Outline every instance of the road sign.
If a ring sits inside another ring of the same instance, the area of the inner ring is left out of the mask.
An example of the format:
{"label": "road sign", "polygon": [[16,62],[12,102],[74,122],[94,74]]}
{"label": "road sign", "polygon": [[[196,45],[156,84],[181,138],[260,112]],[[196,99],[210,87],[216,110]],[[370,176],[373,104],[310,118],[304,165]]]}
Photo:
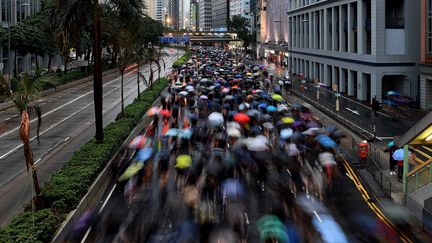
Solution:
{"label": "road sign", "polygon": [[160,37],[159,40],[159,42],[164,43],[179,43],[190,42],[190,37]]}

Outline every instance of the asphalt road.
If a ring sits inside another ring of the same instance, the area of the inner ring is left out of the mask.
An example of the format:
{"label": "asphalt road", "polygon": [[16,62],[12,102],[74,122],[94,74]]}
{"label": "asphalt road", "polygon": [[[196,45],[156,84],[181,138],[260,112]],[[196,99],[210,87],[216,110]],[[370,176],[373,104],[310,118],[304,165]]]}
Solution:
{"label": "asphalt road", "polygon": [[[363,196],[354,184],[349,174],[342,165],[340,168],[340,175],[336,181],[333,190],[327,192],[325,196],[324,204],[346,234],[350,242],[365,242],[364,234],[360,233],[359,226],[355,223],[355,219],[361,215],[372,220],[377,220],[375,213],[369,207]],[[95,228],[91,228],[84,236],[83,242],[107,242],[112,241],[116,231],[112,228],[110,232],[100,226],[110,217],[114,217],[117,222],[126,222],[128,213],[128,206],[125,199],[123,184],[116,184],[105,192],[106,198],[101,202],[102,208],[97,209],[100,213],[99,224]],[[248,228],[248,242],[259,242],[259,233],[257,227],[257,223],[260,217],[265,214],[271,197],[267,191],[258,190],[259,184],[247,187],[246,203],[246,212],[249,221]],[[152,208],[144,208],[143,211],[161,210],[159,184],[159,179],[157,169],[157,164],[153,161],[153,176],[150,189],[138,192],[136,197],[140,198],[140,194],[151,193],[151,202]],[[168,194],[176,194],[174,182],[175,173],[172,165],[169,177]],[[171,230],[168,226],[157,229],[157,237],[161,237]],[[322,121],[326,124],[335,124],[331,119],[323,117]],[[270,177],[277,177],[278,173],[270,170]],[[168,219],[161,219],[157,222],[162,222],[169,221]],[[169,223],[165,223],[161,225],[169,225]]]}
{"label": "asphalt road", "polygon": [[[33,116],[31,122],[31,144],[33,151],[34,159],[37,164],[41,185],[48,180],[51,175],[82,145],[94,136],[94,115],[92,81],[53,94],[39,99],[43,114],[42,123],[40,131],[40,145],[36,139],[37,118]],[[0,225],[7,223],[13,215],[21,211],[23,205],[31,200],[32,194],[30,176],[26,171],[24,155],[18,133],[20,121],[17,110],[13,108],[0,112],[0,122],[7,125],[0,135],[0,192],[1,196],[0,203]],[[104,78],[104,126],[113,121],[121,109],[120,100],[120,75],[110,75]],[[124,76],[124,89],[125,105],[130,104],[137,95],[136,75],[132,70]],[[163,57],[166,63],[166,70],[162,70],[161,77],[170,72],[172,64],[183,52],[175,49],[167,49],[168,56]],[[148,79],[150,71],[149,65],[145,65],[140,70]],[[142,81],[140,85],[141,90],[146,89]],[[157,78],[157,71],[153,77]]]}

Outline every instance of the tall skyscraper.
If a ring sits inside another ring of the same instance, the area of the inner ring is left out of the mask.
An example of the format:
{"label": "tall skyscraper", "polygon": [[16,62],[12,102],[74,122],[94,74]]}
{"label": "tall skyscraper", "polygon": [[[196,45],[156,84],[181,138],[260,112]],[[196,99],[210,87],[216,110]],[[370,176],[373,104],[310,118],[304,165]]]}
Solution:
{"label": "tall skyscraper", "polygon": [[198,29],[198,21],[199,17],[198,12],[198,1],[196,0],[192,0],[191,2],[190,19],[190,26],[192,31],[197,31]]}
{"label": "tall skyscraper", "polygon": [[191,28],[190,24],[191,2],[190,0],[178,0],[179,4],[179,29],[188,30],[192,29]]}
{"label": "tall skyscraper", "polygon": [[198,30],[201,31],[210,31],[212,27],[212,0],[198,0],[198,17],[199,15],[198,22]]}
{"label": "tall skyscraper", "polygon": [[251,18],[251,9],[250,0],[231,0],[230,3],[230,10],[229,8],[230,14],[229,13],[230,17],[231,18],[236,15],[239,15],[243,17],[248,19],[250,22]]}
{"label": "tall skyscraper", "polygon": [[179,28],[179,0],[166,0],[165,5],[166,7],[164,19],[165,24],[169,27],[178,30]]}
{"label": "tall skyscraper", "polygon": [[229,18],[229,8],[230,4],[228,0],[213,0],[212,3],[212,30],[215,31],[227,31],[227,21]]}
{"label": "tall skyscraper", "polygon": [[156,20],[161,21],[163,20],[163,16],[162,12],[163,6],[163,0],[146,0],[144,1],[145,5],[145,14],[152,18]]}

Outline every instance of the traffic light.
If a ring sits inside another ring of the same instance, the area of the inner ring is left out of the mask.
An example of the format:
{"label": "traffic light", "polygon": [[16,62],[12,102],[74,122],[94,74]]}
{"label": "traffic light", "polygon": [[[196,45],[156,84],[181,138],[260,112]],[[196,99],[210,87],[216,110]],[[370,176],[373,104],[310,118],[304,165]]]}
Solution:
{"label": "traffic light", "polygon": [[378,116],[377,112],[381,110],[382,108],[382,104],[375,98],[373,98],[372,101],[372,109],[374,112],[375,116]]}

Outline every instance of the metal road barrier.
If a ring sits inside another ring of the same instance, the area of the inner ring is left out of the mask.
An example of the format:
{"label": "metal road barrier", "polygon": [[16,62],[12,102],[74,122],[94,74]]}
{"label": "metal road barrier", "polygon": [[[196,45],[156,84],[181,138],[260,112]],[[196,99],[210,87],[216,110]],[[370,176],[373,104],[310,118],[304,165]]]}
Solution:
{"label": "metal road barrier", "polygon": [[354,130],[366,138],[370,138],[374,136],[373,131],[373,126],[370,124],[360,120],[358,115],[353,114],[345,109],[340,109],[346,107],[339,101],[339,108],[337,110],[336,103],[331,102],[332,99],[336,100],[335,93],[331,93],[324,89],[316,87],[310,83],[303,83],[300,81],[296,81],[292,80],[292,90],[295,94],[329,115],[340,122],[347,125]]}

